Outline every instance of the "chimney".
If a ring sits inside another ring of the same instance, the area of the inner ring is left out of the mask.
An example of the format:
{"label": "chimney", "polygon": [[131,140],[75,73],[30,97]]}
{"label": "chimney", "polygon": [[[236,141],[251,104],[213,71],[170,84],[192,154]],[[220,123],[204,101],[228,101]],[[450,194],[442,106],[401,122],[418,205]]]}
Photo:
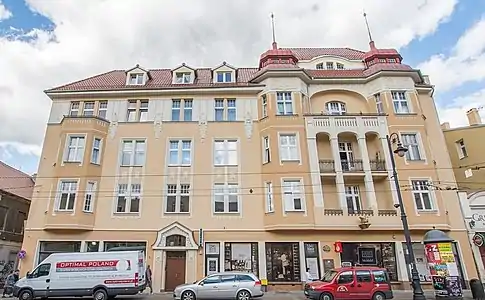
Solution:
{"label": "chimney", "polygon": [[477,108],[473,108],[469,110],[466,113],[468,120],[468,122],[470,126],[483,124],[482,123],[481,118],[479,112]]}
{"label": "chimney", "polygon": [[441,129],[444,130],[450,129],[450,127],[451,127],[449,122],[445,122],[441,124]]}
{"label": "chimney", "polygon": [[35,173],[31,175],[32,180],[35,182],[36,182],[37,173]]}

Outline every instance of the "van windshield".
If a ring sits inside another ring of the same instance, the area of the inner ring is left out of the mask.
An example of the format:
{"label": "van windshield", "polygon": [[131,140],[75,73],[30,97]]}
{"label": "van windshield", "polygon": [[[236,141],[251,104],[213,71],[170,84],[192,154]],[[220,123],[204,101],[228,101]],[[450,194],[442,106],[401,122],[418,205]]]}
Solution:
{"label": "van windshield", "polygon": [[328,270],[323,276],[321,280],[323,282],[331,282],[336,276],[338,272],[334,270]]}

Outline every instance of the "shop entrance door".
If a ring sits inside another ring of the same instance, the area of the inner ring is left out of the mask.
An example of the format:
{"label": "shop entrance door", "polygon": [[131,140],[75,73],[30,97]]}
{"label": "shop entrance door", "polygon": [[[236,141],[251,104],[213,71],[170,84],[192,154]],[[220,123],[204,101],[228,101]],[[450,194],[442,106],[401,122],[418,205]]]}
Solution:
{"label": "shop entrance door", "polygon": [[185,280],[186,258],[186,251],[167,251],[166,255],[165,276],[165,291],[173,291],[178,285],[186,283]]}

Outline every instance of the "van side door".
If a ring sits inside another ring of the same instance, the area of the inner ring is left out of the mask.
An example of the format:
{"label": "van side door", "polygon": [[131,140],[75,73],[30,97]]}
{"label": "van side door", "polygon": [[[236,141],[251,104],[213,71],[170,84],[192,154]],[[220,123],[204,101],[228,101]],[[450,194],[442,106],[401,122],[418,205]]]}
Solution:
{"label": "van side door", "polygon": [[370,270],[355,270],[356,279],[356,283],[355,292],[354,294],[356,299],[372,299],[374,288],[374,284],[372,279],[371,272]]}
{"label": "van side door", "polygon": [[51,263],[45,263],[40,265],[31,273],[27,276],[28,285],[33,289],[34,293],[34,297],[48,297],[50,290],[50,277]]}
{"label": "van side door", "polygon": [[342,271],[338,276],[335,281],[336,285],[335,291],[336,299],[355,299],[354,295],[353,297],[355,284],[354,283],[354,273],[351,269],[346,271]]}

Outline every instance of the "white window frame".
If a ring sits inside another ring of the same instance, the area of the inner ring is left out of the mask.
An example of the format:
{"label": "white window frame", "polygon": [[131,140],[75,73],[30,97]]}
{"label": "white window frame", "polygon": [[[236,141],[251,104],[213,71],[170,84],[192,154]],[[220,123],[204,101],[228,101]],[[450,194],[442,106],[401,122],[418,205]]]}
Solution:
{"label": "white window frame", "polygon": [[345,188],[345,195],[347,206],[348,206],[347,198],[350,197],[352,198],[352,202],[353,206],[352,208],[348,207],[347,208],[348,210],[352,209],[354,212],[358,212],[362,210],[363,210],[363,205],[360,191],[360,187],[357,185],[346,185]]}
{"label": "white window frame", "polygon": [[[102,118],[103,119],[107,119],[108,103],[108,101],[104,100],[103,101],[99,101],[98,108],[98,117]],[[103,114],[104,116],[101,115]]]}
{"label": "white window frame", "polygon": [[[183,102],[183,108],[182,117],[183,121],[193,121],[193,100],[191,99],[184,99]],[[186,118],[186,112],[190,112],[190,118]]]}
{"label": "white window frame", "polygon": [[140,100],[140,105],[138,111],[138,115],[137,117],[139,122],[144,122],[148,121],[149,105],[149,100]]}
{"label": "white window frame", "polygon": [[264,136],[262,140],[263,152],[263,164],[265,164],[271,162],[271,152],[270,137],[268,136]]}
{"label": "white window frame", "polygon": [[267,95],[262,95],[262,104],[261,102],[262,108],[262,118],[264,118],[268,116],[268,99]]}
{"label": "white window frame", "polygon": [[335,69],[334,64],[334,62],[326,62],[325,66],[326,68],[326,70],[333,70]]}
{"label": "white window frame", "polygon": [[128,81],[129,85],[143,85],[144,83],[144,74],[142,73],[130,73],[129,75],[129,79]]}
{"label": "white window frame", "polygon": [[[142,206],[142,184],[137,182],[138,183],[128,182],[124,182],[122,183],[118,183],[116,187],[115,205],[114,210],[114,214],[140,214]],[[125,204],[124,211],[118,213],[118,202],[120,196],[125,196]],[[138,198],[138,212],[131,212],[132,199]],[[124,193],[120,193],[120,185],[126,185],[126,189]],[[135,186],[139,186],[139,190],[135,188]]]}
{"label": "white window frame", "polygon": [[[214,121],[218,122],[225,121],[225,99],[220,98],[216,98],[215,100],[214,98]],[[217,119],[218,112],[222,112],[221,117],[221,119]],[[219,104],[223,103],[222,104],[222,105]]]}
{"label": "white window frame", "polygon": [[[279,91],[281,92],[276,92],[276,97],[277,115],[283,116],[286,115],[294,115],[295,113],[295,107],[294,103],[293,94],[291,91]],[[287,105],[291,103],[291,112],[287,110]],[[283,106],[283,111],[280,111],[280,104],[284,105]]]}
{"label": "white window frame", "polygon": [[[225,99],[226,105],[226,121],[232,121],[230,122],[237,121],[237,102],[235,98],[227,98],[229,99]],[[231,114],[231,112],[234,117],[234,119],[230,119],[229,117]],[[233,102],[233,106],[229,104]]]}
{"label": "white window frame", "polygon": [[316,64],[315,68],[318,70],[323,70],[324,68],[324,63],[323,62],[321,63]]}
{"label": "white window frame", "polygon": [[[180,184],[167,184],[166,187],[166,193],[164,209],[164,213],[167,214],[190,214],[191,210],[191,204],[192,200],[191,193],[191,185],[187,183],[184,183]],[[189,201],[188,207],[188,211],[184,212],[180,211],[181,205],[181,201],[182,197],[188,197]],[[175,211],[173,212],[169,212],[168,209],[168,197],[170,196],[175,197]],[[175,186],[175,193],[172,191],[171,186]],[[188,188],[187,189],[184,187],[188,186]]]}
{"label": "white window frame", "polygon": [[[231,74],[234,72],[228,71],[216,71],[216,82],[219,83],[226,83],[233,82],[233,78],[232,80],[233,75]],[[222,81],[219,80],[219,75],[222,75]],[[229,75],[230,78],[229,79],[227,78],[228,76],[226,75]]]}
{"label": "white window frame", "polygon": [[[304,183],[303,178],[281,178],[281,190],[284,208],[284,212],[306,212],[305,194],[304,187]],[[300,198],[301,209],[295,209],[295,200]],[[287,201],[291,200],[292,205],[289,208]]]}
{"label": "white window frame", "polygon": [[[120,152],[120,166],[125,167],[140,167],[144,166],[146,161],[147,143],[146,139],[123,139],[122,141],[121,139]],[[129,143],[131,142],[132,143],[132,147],[130,153],[130,160],[129,164],[124,164],[123,161],[123,153],[125,152],[124,147],[125,143]],[[143,162],[139,164],[135,164],[136,158],[135,159],[136,154],[141,152],[138,150],[137,152],[136,145],[141,144],[144,143],[143,160]]]}
{"label": "white window frame", "polygon": [[266,213],[273,213],[274,211],[274,197],[273,186],[272,182],[265,182],[265,189],[266,209]]}
{"label": "white window frame", "polygon": [[[77,163],[82,164],[84,160],[85,153],[86,147],[86,135],[70,134],[68,134],[66,138],[64,155],[64,159],[63,162],[66,163]],[[75,159],[71,160],[69,157],[71,152],[72,151],[70,150],[75,151]],[[71,145],[71,141],[72,139],[76,139],[77,141],[75,145]],[[79,147],[79,140],[82,139],[83,141],[83,145]]]}
{"label": "white window frame", "polygon": [[376,109],[377,113],[381,114],[385,113],[384,106],[380,93],[376,93],[375,95],[374,93],[374,98],[376,106]]}
{"label": "white window frame", "polygon": [[[407,93],[406,91],[391,91],[391,96],[393,105],[393,109],[396,115],[397,114],[407,114],[411,113],[411,109],[410,102],[408,98]],[[396,110],[396,106],[397,104],[397,108]]]}
{"label": "white window frame", "polygon": [[[192,149],[193,147],[193,143],[191,139],[186,139],[180,138],[178,139],[174,138],[170,138],[169,137],[167,149],[168,147],[168,163],[167,161],[168,166],[190,166],[192,165],[193,153]],[[183,156],[184,152],[189,154],[190,159],[189,163],[183,163]],[[175,162],[171,161],[172,153],[177,153],[177,161]],[[184,147],[185,143],[189,143],[190,147],[189,149],[185,148]],[[172,148],[172,144],[174,144],[177,143],[177,149]]]}
{"label": "white window frame", "polygon": [[[95,101],[87,101],[83,102],[83,116],[90,117],[95,116],[95,105],[96,105]],[[89,108],[88,106],[89,104]]]}
{"label": "white window frame", "polygon": [[[127,104],[126,119],[127,122],[137,122],[137,100],[128,100]],[[132,116],[133,116],[133,118],[129,118]]]}
{"label": "white window frame", "polygon": [[462,159],[468,157],[468,154],[465,143],[464,144],[464,139],[458,139],[460,140],[456,141],[456,145],[458,153],[459,160],[460,159]]}
{"label": "white window frame", "polygon": [[[177,122],[181,120],[181,113],[182,99],[172,99],[171,105],[172,103],[171,110],[171,121],[175,121]],[[175,120],[174,116],[178,116],[177,120],[176,118]]]}
{"label": "white window frame", "polygon": [[[58,183],[58,190],[57,194],[56,201],[55,211],[62,212],[74,212],[76,207],[77,198],[79,193],[79,179],[60,179]],[[67,195],[66,205],[65,209],[60,207],[61,203],[62,193],[63,195],[65,191]],[[73,207],[72,209],[68,209],[69,199],[71,194],[74,194]],[[69,187],[67,189],[63,190],[63,185],[68,183]],[[72,186],[75,185],[74,187]]]}
{"label": "white window frame", "polygon": [[344,64],[337,62],[336,65],[336,69],[339,70],[344,70],[345,68]]}
{"label": "white window frame", "polygon": [[[101,161],[101,159],[103,139],[99,137],[94,137],[93,140],[90,163],[91,162],[93,164],[99,165]],[[97,159],[95,159],[95,152],[96,150],[98,154]],[[99,144],[96,148],[96,141],[99,141]]]}
{"label": "white window frame", "polygon": [[84,197],[83,208],[83,212],[92,213],[94,210],[95,195],[97,186],[97,182],[93,181],[87,181],[86,184],[86,191]]}
{"label": "white window frame", "polygon": [[192,73],[190,72],[176,72],[175,75],[175,83],[180,84],[190,84],[192,81]]}
{"label": "white window frame", "polygon": [[[411,189],[412,200],[414,204],[415,209],[417,213],[428,212],[437,212],[438,210],[436,203],[436,199],[433,191],[431,187],[432,182],[431,178],[417,178],[411,177],[413,178],[409,178],[409,181]],[[428,194],[430,204],[431,208],[426,210],[424,203],[424,199],[422,194]],[[418,209],[415,198],[415,194],[419,194],[419,196],[423,209]],[[416,185],[415,182],[422,182],[420,183],[426,182],[428,185],[428,189],[421,189],[425,186],[422,184]],[[415,189],[416,186],[419,189]]]}
{"label": "white window frame", "polygon": [[[296,161],[300,162],[301,160],[300,145],[299,138],[299,134],[294,132],[282,132],[278,133],[278,146],[280,162],[296,162]],[[287,155],[290,156],[292,147],[296,147],[296,152],[297,157],[285,157],[284,153],[286,152]],[[290,145],[289,141],[291,136],[294,136],[296,141],[296,145]],[[282,148],[285,147],[285,149]]]}
{"label": "white window frame", "polygon": [[[421,136],[419,132],[401,132],[399,133],[400,137],[400,141],[404,147],[408,149],[404,157],[407,163],[408,162],[413,161],[415,162],[426,161],[425,153],[424,151],[424,147],[422,143]],[[405,136],[409,136],[410,135],[414,135],[416,139],[416,143],[414,144],[408,144],[405,138]],[[411,147],[416,147],[419,153],[419,158],[414,157],[413,151],[411,151]]]}
{"label": "white window frame", "polygon": [[73,101],[71,102],[70,103],[70,107],[69,116],[74,116],[72,117],[79,116],[80,109],[81,103],[80,101]]}
{"label": "white window frame", "polygon": [[[326,103],[326,109],[328,114],[333,115],[345,115],[347,112],[346,108],[346,104],[340,101],[331,101]],[[332,106],[336,106],[337,107],[332,107]]]}
{"label": "white window frame", "polygon": [[[229,139],[214,139],[213,142],[213,165],[216,166],[237,166],[239,163],[239,142],[237,139],[233,139],[227,138]],[[222,163],[216,163],[216,151],[224,151],[224,158]],[[228,154],[232,151],[236,152],[236,160],[238,160],[234,163],[230,163],[229,160],[230,155]],[[221,143],[219,142],[223,142],[223,147],[225,147],[221,150],[217,150],[216,147],[216,143]],[[230,143],[233,142],[236,144],[236,150],[229,150],[229,143]]]}
{"label": "white window frame", "polygon": [[[241,203],[241,198],[239,194],[239,185],[236,183],[224,183],[213,183],[213,196],[212,198],[213,214],[240,214],[242,210]],[[216,196],[223,196],[224,202],[224,212],[216,212],[215,210]],[[237,208],[238,208],[237,212],[229,212],[229,205],[231,195],[232,197],[237,196]],[[222,193],[217,193],[220,188],[222,188]]]}

